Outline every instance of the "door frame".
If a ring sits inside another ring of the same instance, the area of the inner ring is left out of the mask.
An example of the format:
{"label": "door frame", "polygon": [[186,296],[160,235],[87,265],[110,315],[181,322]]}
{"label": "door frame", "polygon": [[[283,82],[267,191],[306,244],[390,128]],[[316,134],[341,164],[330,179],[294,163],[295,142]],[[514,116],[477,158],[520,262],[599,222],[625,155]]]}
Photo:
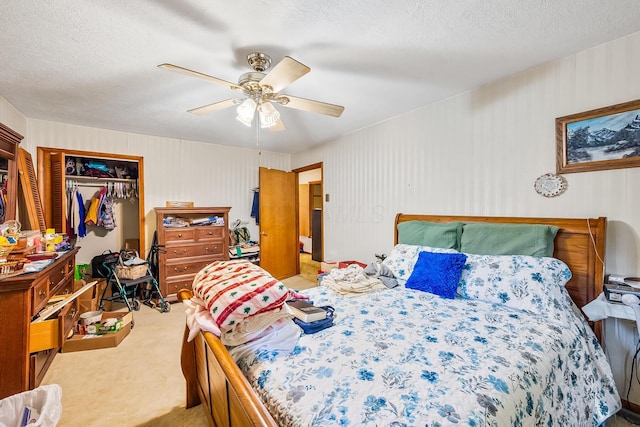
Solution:
{"label": "door frame", "polygon": [[[300,196],[299,191],[300,191],[299,182],[299,174],[311,170],[320,169],[320,183],[322,195],[322,225],[323,223],[321,234],[321,245],[322,249],[321,254],[321,258],[324,262],[324,222],[325,224],[324,217],[324,206],[325,202],[324,197],[324,177],[323,162],[320,162],[312,164],[293,169],[291,171],[296,173],[297,188],[298,194],[298,201]],[[296,223],[296,227],[299,236],[299,216],[297,216]],[[298,256],[298,273],[300,270],[300,262]],[[299,205],[297,208],[299,209]]]}
{"label": "door frame", "polygon": [[[138,163],[138,213],[139,241],[139,252],[146,254],[147,252],[145,235],[146,236],[144,196],[144,158],[140,156],[70,149],[38,146],[36,149],[37,156],[38,184],[40,196],[43,206],[47,228],[53,221],[53,208],[51,197],[52,193],[52,189],[50,180],[43,177],[50,177],[52,173],[51,166],[51,158],[58,153],[62,155],[63,161],[66,156],[126,161]],[[61,171],[65,177],[64,171]]]}

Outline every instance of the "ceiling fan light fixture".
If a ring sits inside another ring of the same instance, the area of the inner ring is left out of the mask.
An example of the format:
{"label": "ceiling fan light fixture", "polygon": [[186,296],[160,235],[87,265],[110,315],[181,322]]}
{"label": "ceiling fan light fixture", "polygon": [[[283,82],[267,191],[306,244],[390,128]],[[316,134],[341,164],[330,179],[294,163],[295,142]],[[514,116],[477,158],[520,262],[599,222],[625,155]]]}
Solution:
{"label": "ceiling fan light fixture", "polygon": [[258,108],[260,119],[260,123],[262,128],[268,128],[272,127],[276,125],[280,119],[280,114],[271,103],[267,102],[262,102]]}
{"label": "ceiling fan light fixture", "polygon": [[257,105],[253,99],[247,98],[238,106],[236,110],[237,114],[236,119],[246,126],[251,127],[253,119]]}

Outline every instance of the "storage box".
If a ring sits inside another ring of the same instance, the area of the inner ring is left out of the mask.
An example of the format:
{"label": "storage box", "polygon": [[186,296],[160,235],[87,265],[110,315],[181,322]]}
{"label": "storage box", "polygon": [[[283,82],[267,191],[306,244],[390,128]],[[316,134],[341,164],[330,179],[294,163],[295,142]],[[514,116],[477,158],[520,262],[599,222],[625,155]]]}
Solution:
{"label": "storage box", "polygon": [[364,268],[368,265],[365,264],[357,261],[351,260],[347,261],[340,261],[338,264],[338,268],[345,268],[352,264],[356,264]]}
{"label": "storage box", "polygon": [[[78,296],[78,308],[80,313],[83,313],[91,311],[97,311],[103,289],[106,284],[106,280],[103,278],[87,279],[86,284],[96,280],[98,283]],[[83,282],[77,279],[74,283],[74,291],[79,289],[83,286]],[[104,308],[108,310],[108,306]]]}
{"label": "storage box", "polygon": [[112,317],[121,318],[123,326],[120,330],[114,333],[109,333],[101,335],[76,335],[66,340],[62,348],[61,352],[70,352],[106,348],[115,347],[119,345],[129,333],[131,329],[132,316],[132,312],[103,312],[103,319]]}

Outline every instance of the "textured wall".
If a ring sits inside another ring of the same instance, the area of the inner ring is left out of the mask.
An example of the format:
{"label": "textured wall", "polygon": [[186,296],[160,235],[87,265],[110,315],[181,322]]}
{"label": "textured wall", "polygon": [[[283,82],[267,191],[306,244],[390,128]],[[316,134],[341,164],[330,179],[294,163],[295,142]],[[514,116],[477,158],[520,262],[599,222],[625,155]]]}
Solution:
{"label": "textured wall", "polygon": [[535,179],[542,174],[555,171],[555,118],[566,115],[640,98],[640,32],[629,36],[538,67],[394,118],[293,156],[292,168],[323,161],[324,167],[324,190],[332,196],[325,206],[325,258],[330,260],[347,259],[373,260],[374,252],[388,252],[392,246],[394,217],[397,212],[412,213],[529,216],[609,217],[606,264],[608,271],[640,276],[639,238],[640,224],[640,168],[567,174],[568,190],[559,197],[548,199],[537,194],[532,187]]}
{"label": "textured wall", "polygon": [[[147,253],[155,228],[155,219],[154,207],[165,206],[166,200],[194,201],[197,206],[231,206],[230,222],[236,219],[247,221],[253,238],[257,239],[258,235],[254,220],[249,216],[253,194],[252,189],[258,186],[258,168],[262,166],[289,171],[290,155],[253,150],[233,148],[220,145],[127,133],[32,119],[28,119],[28,128],[22,146],[35,157],[36,146],[53,147],[140,156],[144,157],[146,227]],[[106,239],[89,237],[81,242],[82,249],[78,262],[86,262],[91,254],[101,253]],[[118,229],[111,233],[117,234]]]}

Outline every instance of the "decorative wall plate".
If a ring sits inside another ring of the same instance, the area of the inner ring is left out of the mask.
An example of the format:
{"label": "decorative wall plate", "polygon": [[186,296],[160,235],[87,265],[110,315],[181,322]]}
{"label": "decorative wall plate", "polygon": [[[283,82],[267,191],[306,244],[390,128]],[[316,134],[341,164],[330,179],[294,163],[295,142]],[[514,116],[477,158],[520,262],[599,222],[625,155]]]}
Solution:
{"label": "decorative wall plate", "polygon": [[539,194],[545,197],[553,197],[557,196],[561,194],[566,190],[567,186],[567,182],[565,178],[559,175],[548,173],[537,178],[534,185],[535,191]]}

